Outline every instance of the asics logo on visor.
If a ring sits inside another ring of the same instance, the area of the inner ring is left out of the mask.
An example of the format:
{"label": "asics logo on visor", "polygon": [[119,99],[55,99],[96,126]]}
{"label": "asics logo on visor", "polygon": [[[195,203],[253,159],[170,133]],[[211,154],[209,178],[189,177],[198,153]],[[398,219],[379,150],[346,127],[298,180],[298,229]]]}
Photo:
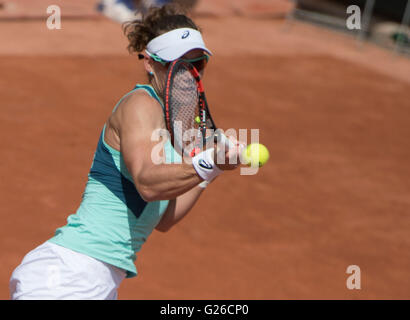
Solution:
{"label": "asics logo on visor", "polygon": [[213,166],[205,161],[206,160],[200,159],[198,163],[199,165],[200,166],[205,169],[211,170],[213,167]]}
{"label": "asics logo on visor", "polygon": [[184,39],[186,39],[190,34],[189,30],[186,30],[183,34],[181,38]]}

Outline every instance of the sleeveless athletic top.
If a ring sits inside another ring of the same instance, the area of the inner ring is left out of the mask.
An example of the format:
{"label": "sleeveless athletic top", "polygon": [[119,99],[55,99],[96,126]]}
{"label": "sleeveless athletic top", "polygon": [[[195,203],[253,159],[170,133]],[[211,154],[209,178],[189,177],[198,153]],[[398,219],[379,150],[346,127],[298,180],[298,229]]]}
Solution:
{"label": "sleeveless athletic top", "polygon": [[[111,147],[104,141],[105,126],[104,124],[99,140],[90,171],[88,175],[88,180],[81,203],[76,213],[69,216],[66,225],[56,230],[55,235],[48,241],[87,255],[125,270],[128,278],[136,276],[137,271],[135,266],[136,254],[160,220],[170,201],[145,202],[140,196],[126,167],[121,153]],[[166,163],[181,162],[181,159],[168,140],[164,147]],[[114,111],[122,100],[129,94],[137,90],[145,90],[162,105],[160,100],[151,86],[143,85],[137,85],[134,89],[124,96],[115,106]]]}

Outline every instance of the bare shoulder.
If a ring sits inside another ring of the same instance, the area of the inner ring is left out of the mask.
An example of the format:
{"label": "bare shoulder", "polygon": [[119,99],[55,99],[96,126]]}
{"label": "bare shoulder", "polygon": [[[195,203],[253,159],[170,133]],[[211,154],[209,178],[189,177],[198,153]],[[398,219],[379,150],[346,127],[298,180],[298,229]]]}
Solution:
{"label": "bare shoulder", "polygon": [[149,95],[145,90],[136,90],[125,97],[118,106],[116,111],[118,115],[122,120],[137,117],[141,119],[163,119],[163,111],[161,106],[157,100]]}

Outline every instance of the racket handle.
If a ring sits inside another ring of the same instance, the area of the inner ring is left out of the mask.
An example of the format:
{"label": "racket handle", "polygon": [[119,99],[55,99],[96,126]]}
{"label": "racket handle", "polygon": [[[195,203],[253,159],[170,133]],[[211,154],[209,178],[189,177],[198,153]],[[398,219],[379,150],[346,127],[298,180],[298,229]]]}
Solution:
{"label": "racket handle", "polygon": [[235,147],[234,143],[222,133],[218,133],[219,139],[219,141],[225,145],[225,147],[229,149]]}

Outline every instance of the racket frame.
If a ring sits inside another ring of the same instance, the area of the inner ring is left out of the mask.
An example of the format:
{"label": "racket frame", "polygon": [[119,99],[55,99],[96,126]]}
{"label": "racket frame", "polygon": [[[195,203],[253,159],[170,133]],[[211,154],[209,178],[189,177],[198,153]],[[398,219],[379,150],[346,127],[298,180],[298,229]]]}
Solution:
{"label": "racket frame", "polygon": [[[170,96],[170,88],[172,87],[174,78],[173,76],[179,64],[183,64],[186,69],[192,74],[196,82],[198,93],[198,113],[200,120],[199,128],[202,135],[202,143],[194,148],[194,151],[197,147],[201,150],[203,149],[207,139],[206,136],[206,130],[209,129],[214,130],[213,135],[215,143],[218,139],[221,141],[229,148],[233,145],[225,135],[217,133],[217,128],[213,119],[210,113],[200,73],[198,71],[187,59],[179,59],[171,62],[167,72],[165,88],[164,89],[164,109],[166,126],[170,134],[172,146],[174,143],[174,127],[171,123],[171,117],[169,107],[171,97]],[[209,119],[210,126],[208,128],[206,124]]]}

